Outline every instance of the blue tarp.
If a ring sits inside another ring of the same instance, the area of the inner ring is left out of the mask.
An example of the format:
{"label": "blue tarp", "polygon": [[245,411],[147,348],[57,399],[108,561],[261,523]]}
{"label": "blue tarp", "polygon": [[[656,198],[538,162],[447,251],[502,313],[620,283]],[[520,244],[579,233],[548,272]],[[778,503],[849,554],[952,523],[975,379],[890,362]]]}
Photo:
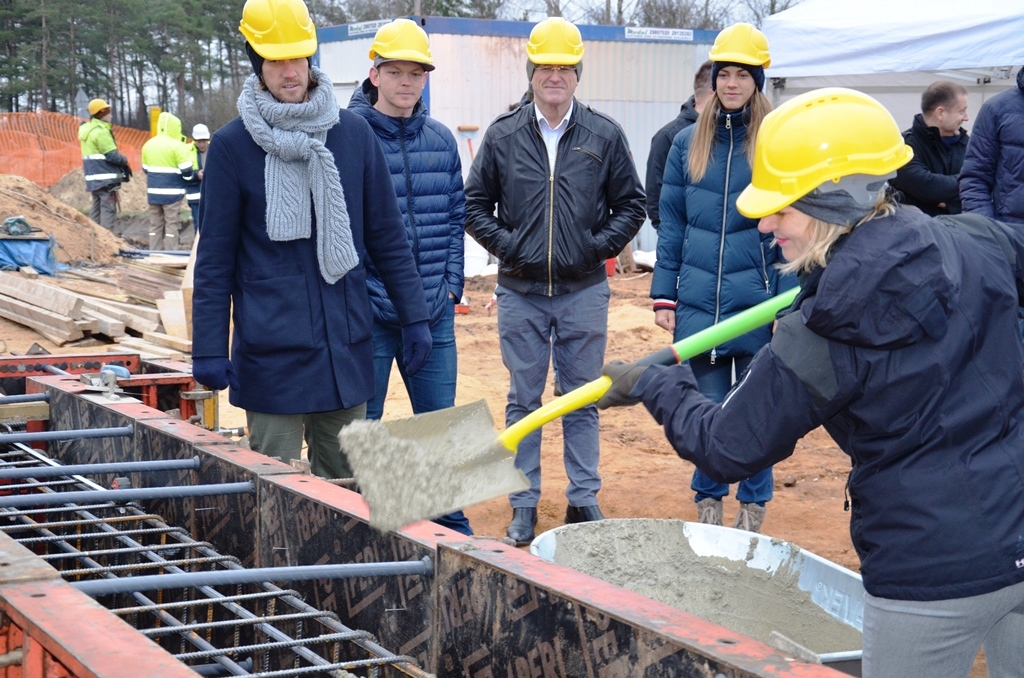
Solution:
{"label": "blue tarp", "polygon": [[0,237],[0,269],[15,270],[24,266],[30,266],[43,275],[53,276],[63,266],[57,262],[55,253],[56,245],[55,240],[52,235],[48,237],[16,238],[6,238]]}

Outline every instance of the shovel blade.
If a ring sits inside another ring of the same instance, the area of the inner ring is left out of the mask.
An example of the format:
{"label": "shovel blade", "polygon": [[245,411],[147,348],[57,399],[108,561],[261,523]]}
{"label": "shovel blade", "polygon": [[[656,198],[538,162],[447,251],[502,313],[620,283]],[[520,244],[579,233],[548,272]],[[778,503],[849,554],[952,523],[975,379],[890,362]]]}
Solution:
{"label": "shovel blade", "polygon": [[338,440],[352,468],[361,492],[370,509],[370,524],[381,531],[393,530],[415,521],[433,518],[473,504],[528,488],[530,483],[523,473],[514,467],[514,453],[497,442],[493,419],[484,400],[469,404],[391,421],[356,421],[342,429]]}

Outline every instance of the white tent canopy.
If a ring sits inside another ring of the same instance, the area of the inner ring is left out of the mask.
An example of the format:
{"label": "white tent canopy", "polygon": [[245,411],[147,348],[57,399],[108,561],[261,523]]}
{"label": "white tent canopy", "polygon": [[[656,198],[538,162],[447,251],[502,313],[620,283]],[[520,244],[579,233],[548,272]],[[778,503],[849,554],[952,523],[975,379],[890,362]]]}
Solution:
{"label": "white tent canopy", "polygon": [[1024,63],[1024,3],[1020,0],[930,0],[926,3],[907,0],[806,0],[794,7],[766,18],[763,29],[769,40],[772,63],[766,74],[770,77],[827,76],[916,71],[935,71],[1012,66]]}

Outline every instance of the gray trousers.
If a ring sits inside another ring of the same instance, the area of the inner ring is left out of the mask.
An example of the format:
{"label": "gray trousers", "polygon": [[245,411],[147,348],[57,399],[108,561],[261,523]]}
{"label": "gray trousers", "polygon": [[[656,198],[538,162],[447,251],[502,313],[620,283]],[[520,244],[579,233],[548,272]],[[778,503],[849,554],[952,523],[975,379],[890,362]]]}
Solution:
{"label": "gray trousers", "polygon": [[180,216],[181,200],[174,203],[167,205],[149,204],[150,225],[149,238],[149,250],[178,250],[179,234],[182,229]]}
{"label": "gray trousers", "polygon": [[114,231],[116,224],[118,201],[118,194],[116,186],[113,190],[108,188],[99,190],[91,193],[92,201],[89,215],[92,220],[108,230]]}
{"label": "gray trousers", "polygon": [[246,411],[250,448],[265,455],[279,458],[286,463],[300,458],[303,438],[305,439],[312,474],[326,478],[353,478],[353,472],[339,445],[338,434],[343,427],[354,421],[365,419],[366,407],[364,403],[349,409],[307,414],[283,415]]}
{"label": "gray trousers", "polygon": [[1019,678],[1024,676],[1024,582],[991,593],[965,598],[934,601],[907,601],[884,599],[865,594],[862,676],[866,678],[964,678],[968,675],[979,649],[984,647],[988,676],[992,678]]}
{"label": "gray trousers", "polygon": [[[553,361],[562,390],[566,393],[600,377],[607,340],[607,322],[610,292],[607,280],[574,293],[552,297],[522,294],[501,286],[496,289],[498,301],[498,326],[502,359],[510,375],[510,387],[506,409],[506,426],[510,426],[541,406],[549,365]],[[561,418],[563,437],[563,461],[569,483],[565,492],[569,505],[580,507],[596,505],[602,479],[598,473],[599,451],[599,416],[596,406],[590,405]],[[536,507],[541,493],[541,431],[534,431],[520,442],[514,465],[523,471],[531,482],[531,489],[510,495],[512,508]]]}

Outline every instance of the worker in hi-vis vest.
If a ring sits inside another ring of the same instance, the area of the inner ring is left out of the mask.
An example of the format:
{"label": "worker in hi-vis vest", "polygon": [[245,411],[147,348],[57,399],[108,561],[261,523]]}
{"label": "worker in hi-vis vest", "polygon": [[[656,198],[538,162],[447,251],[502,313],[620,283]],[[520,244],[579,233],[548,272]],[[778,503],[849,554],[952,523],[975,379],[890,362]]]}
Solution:
{"label": "worker in hi-vis vest", "polygon": [[80,126],[78,135],[80,139],[86,188],[92,195],[92,203],[89,215],[92,220],[107,229],[113,231],[116,221],[118,202],[118,191],[122,183],[130,180],[132,173],[127,158],[119,152],[113,136],[111,120],[111,107],[105,100],[96,98],[90,101],[88,107],[90,118]]}
{"label": "worker in hi-vis vest", "polygon": [[171,113],[163,112],[158,117],[157,134],[142,146],[142,165],[147,177],[147,195],[151,225],[149,235],[149,250],[177,250],[181,228],[180,205],[186,194],[187,183],[193,176],[193,161],[190,149],[183,139],[181,121]]}

